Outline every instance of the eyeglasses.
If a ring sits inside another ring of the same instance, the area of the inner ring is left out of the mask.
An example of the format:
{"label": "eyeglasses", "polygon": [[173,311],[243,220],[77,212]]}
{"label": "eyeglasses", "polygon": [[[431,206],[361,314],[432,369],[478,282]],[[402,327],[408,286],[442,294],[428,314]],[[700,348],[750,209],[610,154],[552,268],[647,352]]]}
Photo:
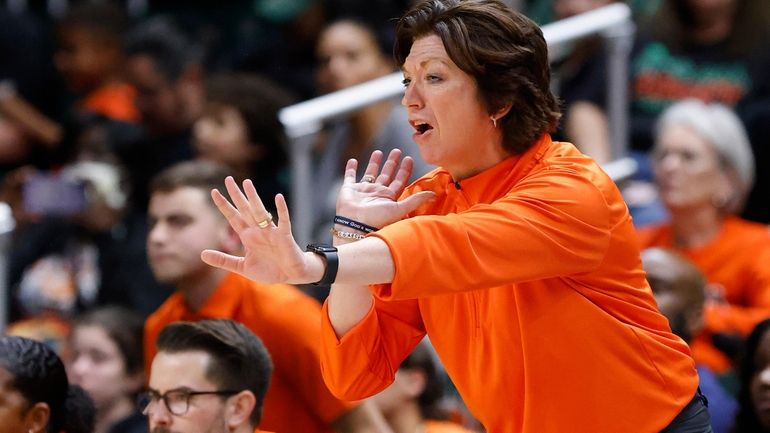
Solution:
{"label": "eyeglasses", "polygon": [[190,400],[193,397],[203,395],[232,396],[242,391],[236,390],[206,391],[194,391],[182,389],[174,389],[161,394],[153,390],[149,390],[140,394],[137,400],[139,408],[144,415],[149,415],[153,407],[162,399],[167,409],[171,414],[179,416],[184,415],[188,412]]}

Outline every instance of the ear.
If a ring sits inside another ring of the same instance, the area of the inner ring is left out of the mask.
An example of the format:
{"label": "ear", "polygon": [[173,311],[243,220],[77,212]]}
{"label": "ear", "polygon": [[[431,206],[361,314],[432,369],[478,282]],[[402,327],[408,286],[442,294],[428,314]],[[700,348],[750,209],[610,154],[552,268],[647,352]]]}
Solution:
{"label": "ear", "polygon": [[512,102],[508,102],[502,107],[493,113],[492,112],[491,117],[497,120],[499,120],[508,114],[512,107]]}
{"label": "ear", "polygon": [[242,425],[249,424],[251,415],[256,405],[256,399],[254,395],[251,391],[245,390],[231,397],[228,401],[225,416],[226,425],[232,429],[236,429]]}
{"label": "ear", "polygon": [[50,409],[47,403],[38,402],[28,409],[24,421],[25,427],[29,432],[42,433],[47,431],[50,415]]}

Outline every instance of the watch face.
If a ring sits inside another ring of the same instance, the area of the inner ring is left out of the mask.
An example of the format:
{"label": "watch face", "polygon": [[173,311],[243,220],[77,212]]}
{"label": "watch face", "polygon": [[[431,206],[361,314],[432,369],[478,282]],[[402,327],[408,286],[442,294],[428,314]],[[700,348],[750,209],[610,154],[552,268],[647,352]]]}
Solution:
{"label": "watch face", "polygon": [[337,248],[333,246],[329,245],[319,244],[309,244],[306,249],[307,251],[318,252],[316,253],[332,252],[336,252]]}

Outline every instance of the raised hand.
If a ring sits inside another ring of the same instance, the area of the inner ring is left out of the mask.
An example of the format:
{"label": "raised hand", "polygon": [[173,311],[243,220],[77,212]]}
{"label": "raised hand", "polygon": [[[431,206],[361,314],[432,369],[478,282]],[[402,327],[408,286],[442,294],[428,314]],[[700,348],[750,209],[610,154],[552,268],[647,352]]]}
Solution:
{"label": "raised hand", "polygon": [[202,260],[207,264],[240,274],[253,280],[265,283],[305,283],[315,281],[309,274],[309,264],[307,257],[292,236],[290,218],[285,198],[280,194],[276,195],[275,202],[279,219],[277,225],[273,221],[272,216],[265,208],[251,180],[243,181],[243,192],[232,177],[226,177],[225,184],[232,201],[228,201],[217,189],[212,191],[212,198],[217,207],[237,234],[245,248],[244,256],[240,257],[213,250],[204,250],[201,254]]}
{"label": "raised hand", "polygon": [[434,193],[429,191],[419,192],[402,200],[398,200],[409,180],[413,166],[413,159],[407,156],[401,161],[401,150],[395,149],[390,152],[387,159],[380,170],[383,155],[381,151],[376,151],[372,153],[364,175],[360,182],[356,181],[357,162],[354,158],[349,160],[346,165],[343,184],[338,195],[336,211],[338,215],[344,216],[369,225],[380,228],[399,220],[422,204],[434,198]]}

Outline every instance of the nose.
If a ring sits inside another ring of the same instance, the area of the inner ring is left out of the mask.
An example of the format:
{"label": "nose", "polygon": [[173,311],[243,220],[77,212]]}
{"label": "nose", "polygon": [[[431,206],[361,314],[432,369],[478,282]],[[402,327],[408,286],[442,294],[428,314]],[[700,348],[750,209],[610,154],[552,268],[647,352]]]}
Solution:
{"label": "nose", "polygon": [[661,155],[655,159],[654,164],[654,169],[657,171],[662,173],[665,172],[678,171],[681,167],[682,159],[681,155],[677,152],[666,152]]}
{"label": "nose", "polygon": [[162,400],[158,400],[151,404],[148,408],[147,416],[149,421],[150,430],[152,431],[155,427],[160,426],[167,426],[171,424],[172,418],[172,414],[168,410]]}
{"label": "nose", "polygon": [[154,223],[150,229],[147,237],[148,245],[153,244],[159,244],[163,243],[166,237],[166,230],[162,222],[158,221],[158,222]]}
{"label": "nose", "polygon": [[84,375],[90,368],[89,363],[84,356],[78,355],[74,360],[72,364],[72,368],[73,378],[79,385]]}
{"label": "nose", "polygon": [[401,101],[402,105],[407,108],[418,109],[423,106],[423,100],[420,91],[416,82],[410,82],[405,89],[404,95]]}

